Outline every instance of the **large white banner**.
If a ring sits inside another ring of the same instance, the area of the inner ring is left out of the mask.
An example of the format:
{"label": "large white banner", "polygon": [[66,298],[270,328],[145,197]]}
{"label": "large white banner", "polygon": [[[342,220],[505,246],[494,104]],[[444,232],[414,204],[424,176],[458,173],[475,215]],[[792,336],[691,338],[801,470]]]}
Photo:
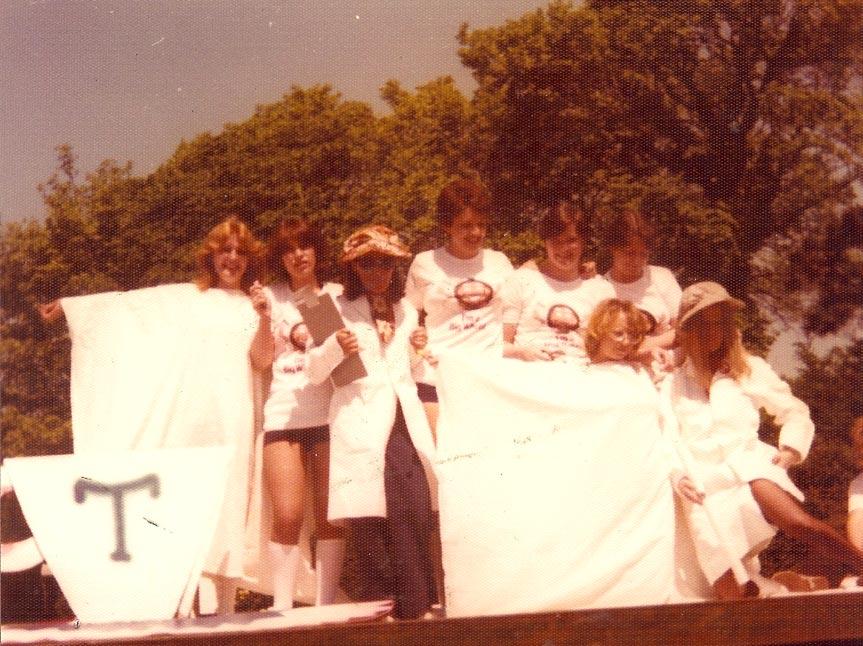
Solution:
{"label": "large white banner", "polygon": [[656,391],[648,378],[627,366],[611,364],[582,369],[571,365],[448,354],[440,359],[438,387],[440,399],[437,469],[448,617],[665,603],[674,599],[674,508],[668,476],[668,450],[658,427]]}
{"label": "large white banner", "polygon": [[90,452],[73,455],[7,459],[2,466],[12,484],[33,537],[78,619],[84,622],[104,622],[167,619],[173,617],[184,594],[193,591],[212,542],[224,496],[231,450],[223,447],[125,452]]}

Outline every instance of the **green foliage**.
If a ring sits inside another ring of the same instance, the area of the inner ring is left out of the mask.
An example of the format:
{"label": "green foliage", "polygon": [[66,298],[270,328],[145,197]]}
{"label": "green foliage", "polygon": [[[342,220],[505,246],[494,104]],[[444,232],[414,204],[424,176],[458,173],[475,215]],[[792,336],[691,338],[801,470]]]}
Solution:
{"label": "green foliage", "polygon": [[[824,357],[819,357],[801,343],[798,347],[803,368],[792,382],[794,393],[807,403],[816,428],[816,436],[808,458],[804,463],[792,470],[792,476],[807,498],[806,509],[844,533],[847,514],[847,492],[849,483],[858,471],[852,459],[848,434],[853,419],[863,414],[863,340],[858,340],[845,347],[836,347]],[[812,563],[803,560],[806,553],[802,546],[781,535],[765,555],[764,561],[771,570],[792,564],[815,572],[822,566],[814,558]],[[764,439],[775,441],[775,435]],[[824,573],[841,575],[828,570]]]}
{"label": "green foliage", "polygon": [[[809,327],[819,332],[839,329],[860,307],[857,300],[845,305],[843,282],[808,277],[799,265],[783,262],[782,254],[766,252],[802,238],[810,246],[800,254],[814,262],[836,227],[837,209],[853,202],[852,179],[862,176],[860,86],[863,34],[863,8],[857,3],[819,0],[791,3],[780,0],[758,3],[672,0],[660,3],[640,1],[594,1],[578,7],[562,0],[497,27],[460,32],[462,62],[472,70],[479,86],[474,96],[474,159],[507,212],[517,215],[529,204],[617,190],[610,203],[630,201],[652,184],[662,200],[644,199],[639,208],[660,220],[660,228],[673,235],[658,253],[668,258],[686,284],[697,278],[718,278],[734,293],[791,316],[805,311]],[[820,291],[817,306],[807,309],[799,291],[805,286]],[[847,273],[860,270],[855,260],[841,262]],[[759,250],[761,263],[750,262]]]}

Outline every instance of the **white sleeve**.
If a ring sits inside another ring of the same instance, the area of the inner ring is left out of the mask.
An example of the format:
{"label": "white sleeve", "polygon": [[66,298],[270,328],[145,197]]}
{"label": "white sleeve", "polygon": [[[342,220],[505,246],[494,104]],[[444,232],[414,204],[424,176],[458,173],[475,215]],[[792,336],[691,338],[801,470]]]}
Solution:
{"label": "white sleeve", "polygon": [[405,286],[405,295],[408,300],[418,311],[423,309],[424,305],[424,293],[425,289],[422,281],[419,276],[421,269],[420,265],[421,261],[417,255],[410,265],[407,275]]}
{"label": "white sleeve", "polygon": [[799,451],[802,460],[807,457],[814,435],[815,428],[810,416],[808,407],[804,402],[793,395],[789,385],[777,375],[765,360],[755,356],[748,356],[747,360],[752,370],[751,374],[740,382],[744,391],[753,401],[757,407],[762,408],[769,414],[775,417],[775,421],[781,427],[778,443],[779,447],[788,447]]}
{"label": "white sleeve", "polygon": [[314,384],[321,384],[329,377],[331,372],[341,363],[345,356],[340,344],[338,342],[334,332],[319,346],[312,347],[309,351],[307,357],[307,373],[310,382]]}

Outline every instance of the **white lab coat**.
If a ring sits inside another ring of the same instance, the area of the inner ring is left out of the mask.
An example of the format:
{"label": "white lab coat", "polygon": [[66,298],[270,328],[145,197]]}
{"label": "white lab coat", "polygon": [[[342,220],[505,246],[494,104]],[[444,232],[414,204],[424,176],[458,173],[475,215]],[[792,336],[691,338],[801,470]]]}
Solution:
{"label": "white lab coat", "polygon": [[751,374],[737,380],[719,372],[712,380],[709,394],[704,392],[689,360],[666,379],[660,389],[660,405],[665,433],[687,459],[677,465],[684,471],[691,470],[706,492],[705,503],[724,531],[725,537],[717,537],[706,514],[705,506],[685,503],[688,524],[700,566],[711,584],[730,568],[728,550],[744,562],[754,556],[769,543],[776,531],[764,518],[748,484],[757,478],[771,480],[802,502],[803,494],[790,479],[785,470],[770,461],[777,450],[758,439],[759,409],[765,409],[781,427],[778,445],[796,449],[805,460],[815,434],[807,405],[793,395],[790,388],[762,358],[747,356]]}
{"label": "white lab coat", "polygon": [[[367,376],[343,386],[335,387],[330,404],[330,471],[328,516],[330,521],[362,517],[386,517],[387,511],[384,484],[384,462],[386,446],[395,420],[397,401],[401,405],[410,436],[425,470],[432,498],[432,507],[436,509],[436,482],[432,469],[434,449],[431,431],[411,373],[411,362],[414,356],[409,340],[410,333],[418,326],[417,310],[404,299],[394,305],[395,321],[393,338],[386,344],[381,343],[366,296],[350,301],[341,296],[335,301],[348,327],[356,334]],[[311,383],[322,383],[345,356],[333,333],[319,347],[311,348],[308,358],[308,374]]]}

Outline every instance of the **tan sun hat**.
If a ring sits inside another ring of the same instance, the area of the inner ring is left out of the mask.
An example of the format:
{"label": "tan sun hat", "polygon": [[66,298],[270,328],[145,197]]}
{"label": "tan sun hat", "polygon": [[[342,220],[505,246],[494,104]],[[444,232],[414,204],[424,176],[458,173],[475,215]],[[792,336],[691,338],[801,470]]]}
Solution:
{"label": "tan sun hat", "polygon": [[344,264],[368,253],[375,252],[399,258],[408,258],[412,255],[409,249],[400,239],[397,233],[388,227],[381,225],[371,225],[362,228],[351,234],[344,242],[340,261]]}
{"label": "tan sun hat", "polygon": [[689,319],[701,310],[718,303],[727,302],[734,307],[739,309],[745,306],[743,302],[731,296],[723,286],[718,283],[710,281],[704,281],[691,285],[682,291],[677,325],[679,329]]}

